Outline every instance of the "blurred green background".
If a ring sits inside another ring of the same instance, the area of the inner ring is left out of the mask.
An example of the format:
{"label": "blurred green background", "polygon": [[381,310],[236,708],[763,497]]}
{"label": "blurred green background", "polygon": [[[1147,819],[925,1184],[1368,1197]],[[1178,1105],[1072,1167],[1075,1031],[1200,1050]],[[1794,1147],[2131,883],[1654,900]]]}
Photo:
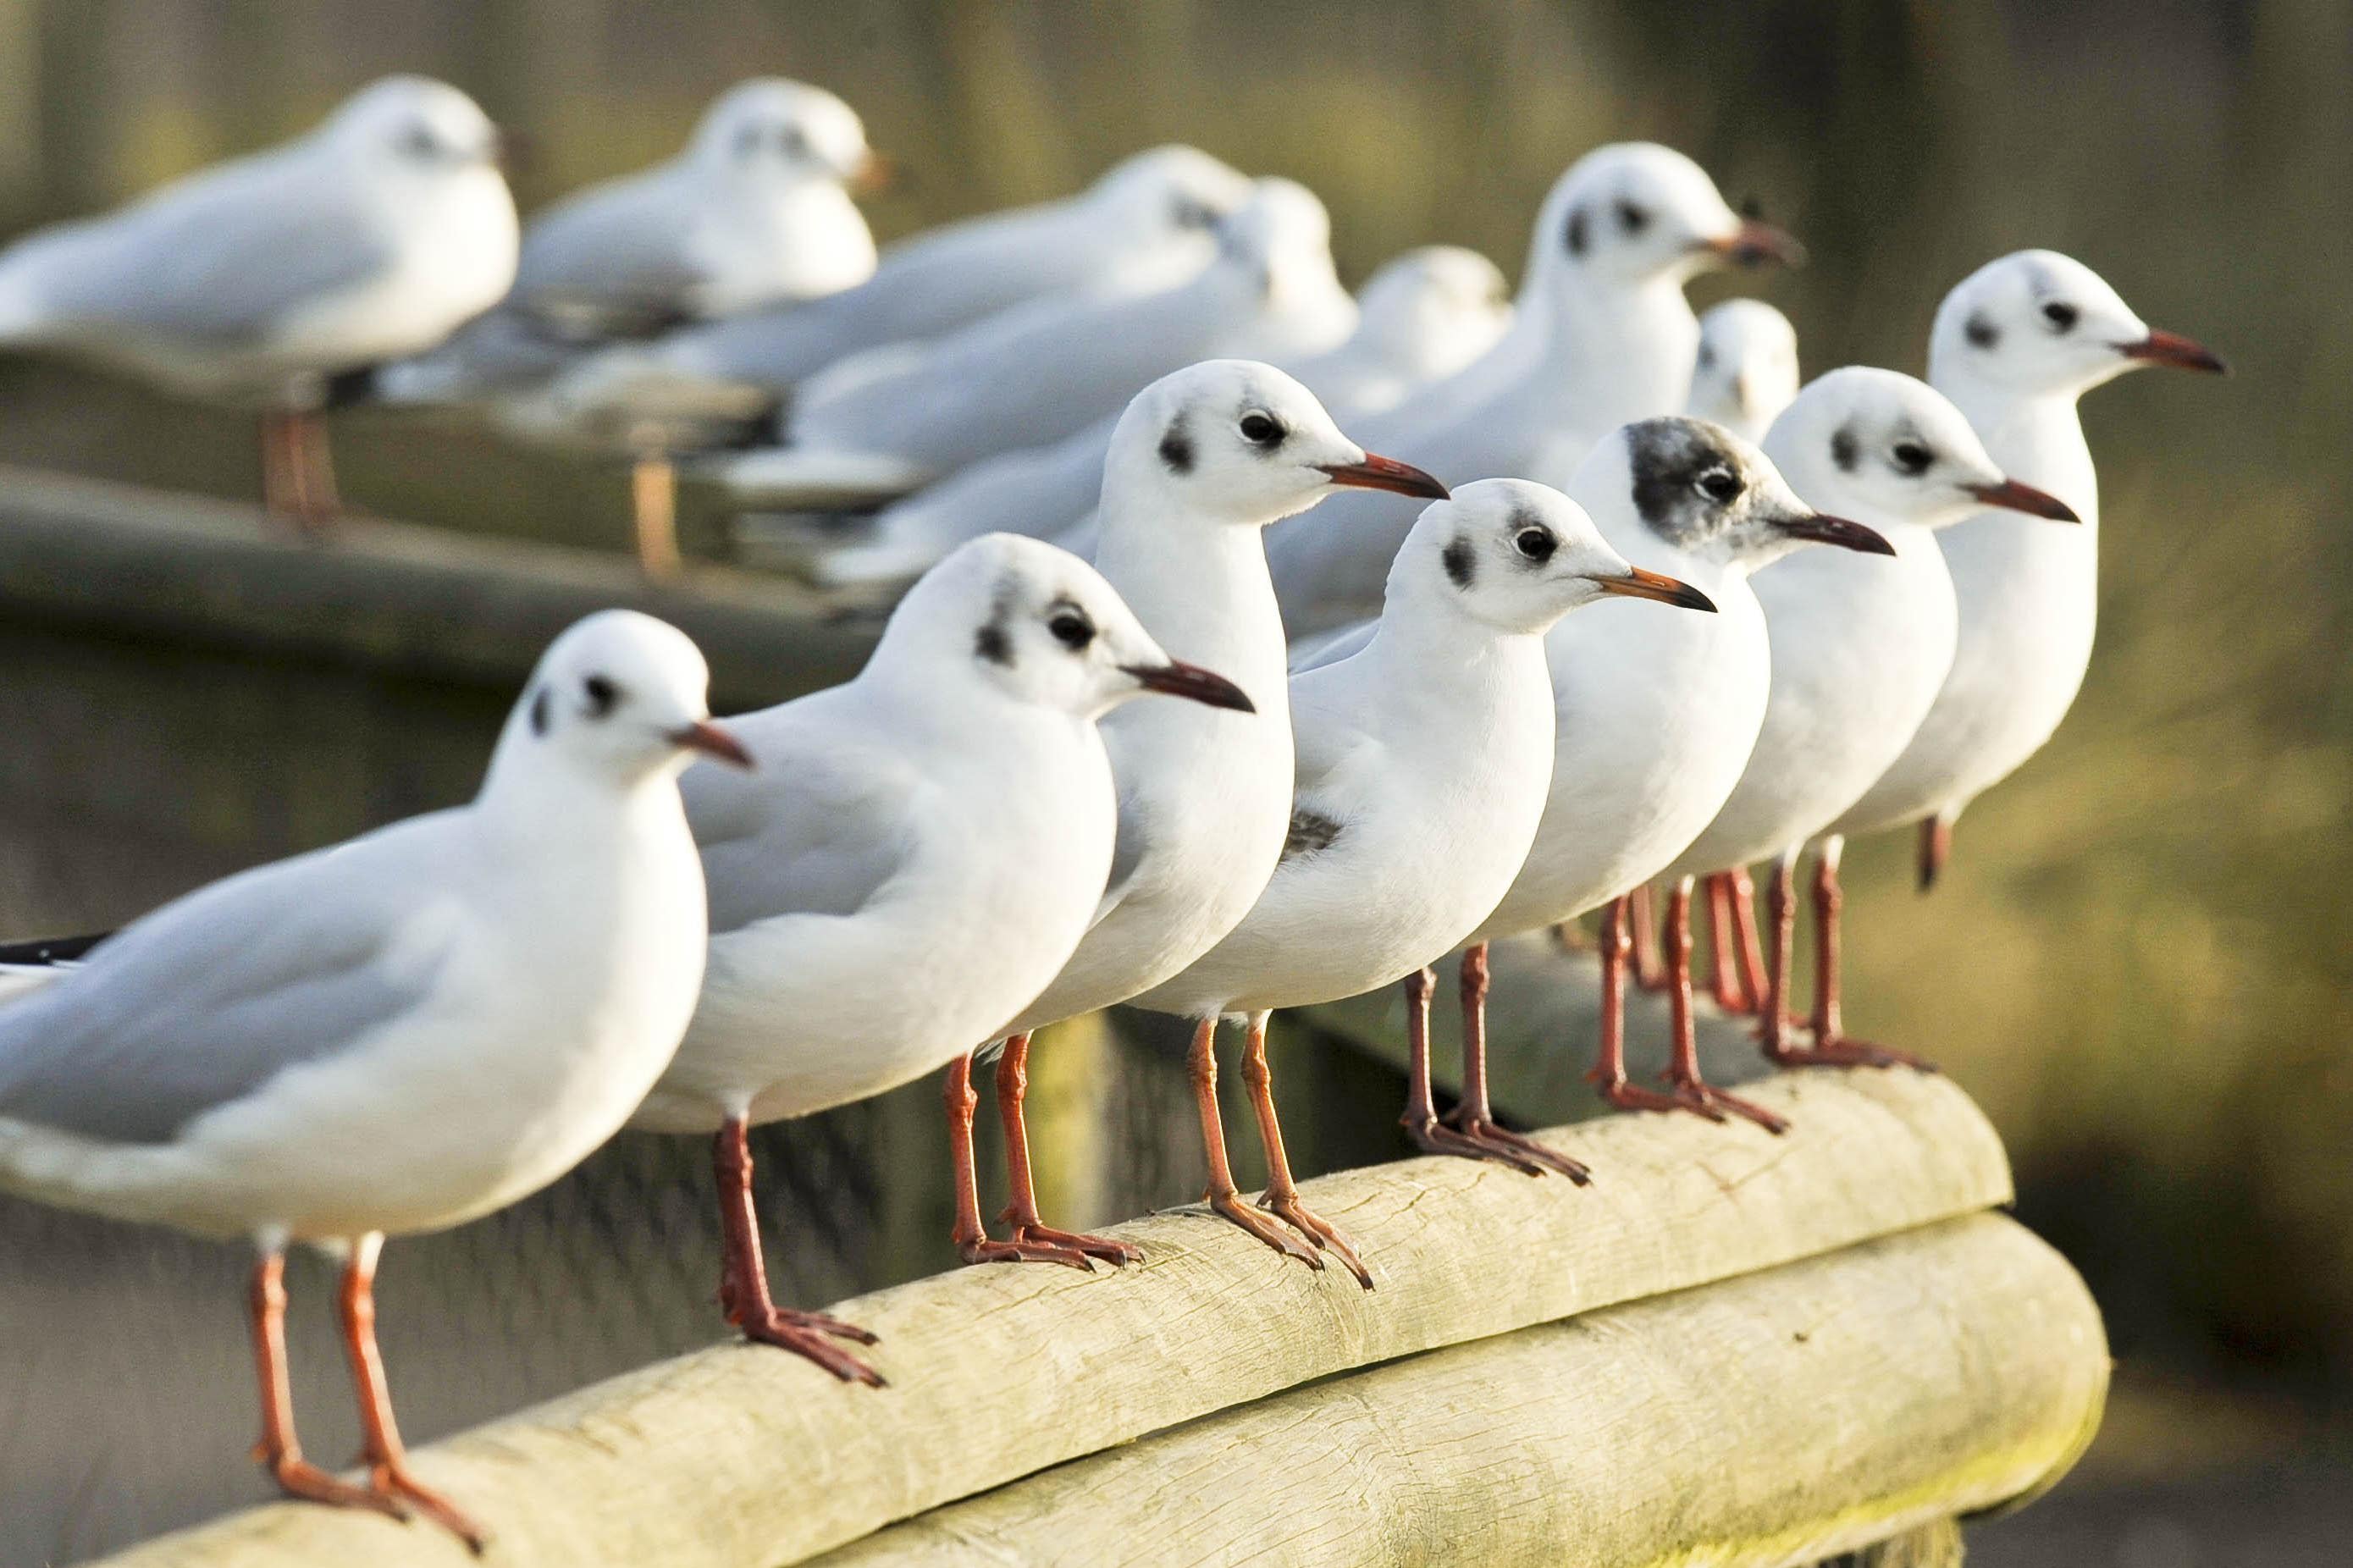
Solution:
{"label": "blurred green background", "polygon": [[[2348,437],[2353,438],[2353,6],[2337,0],[1984,5],[1362,1],[1344,6],[1164,0],[1153,5],[629,5],[617,1],[0,0],[0,228],[100,209],[175,174],[300,131],[359,83],[396,68],[445,76],[535,144],[515,184],[525,211],[580,183],[669,155],[712,93],[754,71],[798,75],[844,94],[912,177],[868,206],[879,237],[1073,188],[1124,153],[1163,140],[1192,141],[1248,171],[1297,176],[1329,203],[1344,277],[1432,239],[1475,245],[1516,273],[1537,200],[1572,158],[1599,142],[1650,136],[1683,148],[1812,247],[1802,273],[1743,280],[1791,315],[1809,372],[1858,360],[1916,371],[1937,297],[1977,263],[2025,244],[2063,248],[2102,271],[2148,321],[2211,342],[2239,372],[2226,384],[2138,374],[2088,401],[2105,509],[2101,642],[2075,713],[2032,766],[1969,811],[1946,884],[1924,900],[1905,885],[1908,844],[1864,844],[1852,856],[1851,1019],[1861,1031],[1936,1055],[1992,1112],[2018,1160],[2023,1215],[2071,1254],[2100,1294],[2124,1369],[2116,1416],[2084,1479],[2013,1525],[2020,1561],[2295,1563],[2295,1520],[2353,1516],[2340,1458],[2353,1374],[2353,878]],[[617,475],[381,417],[351,416],[335,432],[348,496],[380,514],[622,549],[628,531]],[[240,497],[257,489],[247,423],[54,366],[0,360],[0,458]],[[11,853],[41,862],[0,911],[26,926],[127,915],[121,882],[78,889],[60,846],[101,837],[105,822],[27,808],[56,783],[49,742],[23,749],[5,777]],[[413,792],[366,786],[294,840],[358,827]],[[2219,1547],[2215,1476],[2275,1489]],[[291,847],[267,837],[214,839],[193,870]],[[66,644],[13,669],[65,671],[120,657]],[[303,742],[261,725],[245,765],[278,766]],[[431,731],[440,721],[406,700],[375,716]],[[446,725],[470,741],[484,718],[474,705]],[[356,767],[397,771],[377,744]]]}

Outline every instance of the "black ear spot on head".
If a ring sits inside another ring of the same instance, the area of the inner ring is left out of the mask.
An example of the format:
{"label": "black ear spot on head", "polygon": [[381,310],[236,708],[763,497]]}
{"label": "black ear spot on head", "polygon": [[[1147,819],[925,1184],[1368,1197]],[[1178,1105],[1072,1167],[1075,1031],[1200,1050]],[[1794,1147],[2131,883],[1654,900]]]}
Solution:
{"label": "black ear spot on head", "polygon": [[1567,251],[1573,256],[1581,258],[1586,252],[1588,241],[1588,217],[1585,209],[1581,206],[1573,210],[1569,216],[1566,228],[1565,241]]}
{"label": "black ear spot on head", "polygon": [[1980,312],[1972,314],[1965,324],[1965,336],[1971,344],[1980,349],[1991,349],[2000,342],[2000,331],[1987,316]]}
{"label": "black ear spot on head", "polygon": [[529,711],[529,721],[532,733],[537,737],[543,737],[549,729],[551,710],[549,691],[543,685],[534,695]]}
{"label": "black ear spot on head", "polygon": [[1195,462],[1195,448],[1182,416],[1170,423],[1158,446],[1158,456],[1171,472],[1182,476],[1190,473]]}
{"label": "black ear spot on head", "polygon": [[1445,545],[1441,552],[1441,563],[1449,578],[1459,590],[1469,590],[1475,574],[1475,554],[1467,539],[1458,536]]}
{"label": "black ear spot on head", "polygon": [[1851,428],[1842,426],[1833,434],[1831,442],[1831,453],[1834,463],[1841,471],[1852,473],[1860,458],[1857,440]]}
{"label": "black ear spot on head", "polygon": [[993,619],[981,626],[976,634],[975,651],[978,658],[1009,669],[1016,662],[1009,637],[1000,619]]}

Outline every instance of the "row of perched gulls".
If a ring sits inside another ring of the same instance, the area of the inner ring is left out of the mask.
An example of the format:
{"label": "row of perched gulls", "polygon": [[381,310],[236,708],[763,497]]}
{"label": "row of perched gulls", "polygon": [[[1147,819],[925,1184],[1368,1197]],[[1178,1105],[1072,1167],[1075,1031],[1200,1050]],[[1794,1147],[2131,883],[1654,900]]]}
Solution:
{"label": "row of perched gulls", "polygon": [[[1936,314],[1926,378],[1849,366],[1800,384],[1790,323],[1753,300],[1694,317],[1683,287],[1704,269],[1798,258],[1788,236],[1734,211],[1693,162],[1657,145],[1609,145],[1574,162],[1542,205],[1517,300],[1469,252],[1414,251],[1351,299],[1335,279],[1315,198],[1174,147],[1131,158],[1077,196],[919,236],[875,255],[843,192],[872,165],[855,117],[828,94],[766,81],[723,97],[678,163],[560,203],[516,241],[486,121],[450,89],[406,79],[371,88],[312,138],[0,257],[11,332],[266,404],[280,494],[313,508],[326,493],[303,423],[356,370],[380,398],[474,400],[516,427],[620,429],[623,448],[666,461],[733,389],[776,437],[710,470],[763,505],[904,496],[831,542],[811,569],[839,583],[912,578],[865,669],[839,687],[714,724],[701,658],[673,628],[612,610],[560,637],[521,692],[475,802],[208,887],[108,937],[20,944],[0,1005],[0,1186],[58,1204],[251,1242],[266,1464],[291,1494],[483,1530],[408,1468],[364,1311],[384,1237],[460,1224],[544,1185],[625,1125],[712,1138],[730,1324],[854,1383],[883,1382],[865,1330],[775,1300],[761,1259],[748,1129],[863,1099],[943,1068],[964,1259],[1120,1266],[1130,1242],[1055,1227],[1038,1205],[1021,1105],[1032,1031],[1117,1003],[1187,1018],[1211,1211],[1282,1255],[1373,1288],[1387,1237],[1346,1234],[1303,1205],[1283,1150],[1264,1043],[1270,1014],[1403,984],[1411,1048],[1405,1128],[1431,1152],[1588,1180],[1555,1142],[1501,1124],[1483,1058],[1488,942],[1603,911],[1600,1089],[1620,1108],[1706,1117],[1727,1137],[1796,1135],[1778,1112],[1705,1081],[1693,1045],[1692,908],[1704,878],[1719,995],[1784,1068],[1921,1067],[1844,1033],[1839,1010],[1840,850],[1849,836],[1917,824],[1924,879],[1944,862],[1955,818],[2042,746],[2073,701],[2093,644],[2098,503],[2076,399],[2137,365],[2221,370],[2205,348],[2147,325],[2089,268],[2047,250],[2003,256],[1955,285]],[[352,1482],[302,1458],[286,1394],[281,1258],[298,1242],[341,1256],[370,1468]],[[1629,1079],[1620,1016],[1651,885],[1663,884],[1672,1065],[1655,1086]],[[1216,1092],[1216,1028],[1244,1020],[1243,1070],[1271,1178],[1254,1202],[1233,1181]],[[1003,1237],[984,1227],[972,1150],[973,1065],[996,1054],[1013,1201]],[[1465,1025],[1463,1093],[1441,1110],[1428,1058],[1434,965],[1457,954]],[[1820,969],[1809,1023],[1790,1002],[1798,866],[1810,845]],[[1773,864],[1762,935],[1745,867]]]}

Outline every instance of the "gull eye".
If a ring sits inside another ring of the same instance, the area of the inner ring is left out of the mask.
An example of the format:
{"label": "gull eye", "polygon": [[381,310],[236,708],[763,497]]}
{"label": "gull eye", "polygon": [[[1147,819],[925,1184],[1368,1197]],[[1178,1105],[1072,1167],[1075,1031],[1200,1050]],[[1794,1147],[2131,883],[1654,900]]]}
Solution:
{"label": "gull eye", "polygon": [[1706,498],[1718,504],[1727,503],[1736,499],[1742,492],[1744,487],[1738,476],[1726,467],[1717,466],[1709,468],[1698,476],[1694,485]]}
{"label": "gull eye", "polygon": [[1651,215],[1644,207],[1622,199],[1615,203],[1614,213],[1621,231],[1629,237],[1639,236],[1646,229],[1651,220]]}
{"label": "gull eye", "polygon": [[762,142],[762,132],[758,126],[747,124],[740,128],[733,138],[733,152],[739,160],[748,161],[757,154]]}
{"label": "gull eye", "polygon": [[1703,372],[1711,372],[1715,369],[1716,356],[1713,347],[1704,342],[1699,349],[1697,356],[1697,368]]}
{"label": "gull eye", "polygon": [[1514,536],[1513,542],[1520,555],[1532,562],[1540,563],[1549,560],[1557,549],[1557,539],[1548,529],[1535,526],[1521,529]]}
{"label": "gull eye", "polygon": [[1172,199],[1170,218],[1172,223],[1178,229],[1209,230],[1216,227],[1219,221],[1219,214],[1207,204],[1187,195],[1179,195]]}
{"label": "gull eye", "polygon": [[588,676],[582,685],[590,717],[600,720],[608,716],[617,705],[620,697],[619,689],[614,681],[601,674]]}
{"label": "gull eye", "polygon": [[2071,304],[2055,300],[2045,303],[2042,308],[2042,314],[2055,332],[2063,334],[2075,327],[2080,316],[2080,310]]}
{"label": "gull eye", "polygon": [[1934,461],[1934,454],[1927,447],[1918,442],[1906,440],[1896,443],[1892,449],[1892,456],[1896,467],[1905,474],[1916,476],[1926,471]]}
{"label": "gull eye", "polygon": [[1246,440],[1261,447],[1271,447],[1280,442],[1287,434],[1285,427],[1279,420],[1262,412],[1252,412],[1243,416],[1239,425],[1240,432]]}
{"label": "gull eye", "polygon": [[403,155],[422,161],[435,158],[440,152],[439,143],[431,128],[423,122],[415,122],[406,127],[399,138],[398,150]]}
{"label": "gull eye", "polygon": [[1091,620],[1082,613],[1073,608],[1065,608],[1056,613],[1049,622],[1048,628],[1056,638],[1073,651],[1082,650],[1090,645],[1096,634],[1096,629]]}
{"label": "gull eye", "polygon": [[806,159],[809,152],[807,136],[799,127],[788,125],[781,130],[778,138],[779,146],[786,160],[797,162]]}

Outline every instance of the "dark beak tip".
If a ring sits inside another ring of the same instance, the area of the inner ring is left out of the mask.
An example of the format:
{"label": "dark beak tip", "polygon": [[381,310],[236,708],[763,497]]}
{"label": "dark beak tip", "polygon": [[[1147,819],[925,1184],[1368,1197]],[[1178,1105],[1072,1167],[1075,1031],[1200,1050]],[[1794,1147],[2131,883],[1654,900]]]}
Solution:
{"label": "dark beak tip", "polygon": [[681,748],[697,752],[746,771],[756,770],[755,759],[734,735],[710,721],[698,721],[671,732],[670,739]]}
{"label": "dark beak tip", "polygon": [[1335,486],[1388,491],[1421,499],[1448,500],[1451,495],[1445,484],[1426,471],[1393,458],[1367,452],[1359,463],[1323,465],[1321,469]]}
{"label": "dark beak tip", "polygon": [[1235,683],[1205,668],[1178,660],[1164,666],[1127,666],[1122,668],[1147,690],[1196,701],[1215,708],[1253,715],[1258,711],[1249,695]]}

